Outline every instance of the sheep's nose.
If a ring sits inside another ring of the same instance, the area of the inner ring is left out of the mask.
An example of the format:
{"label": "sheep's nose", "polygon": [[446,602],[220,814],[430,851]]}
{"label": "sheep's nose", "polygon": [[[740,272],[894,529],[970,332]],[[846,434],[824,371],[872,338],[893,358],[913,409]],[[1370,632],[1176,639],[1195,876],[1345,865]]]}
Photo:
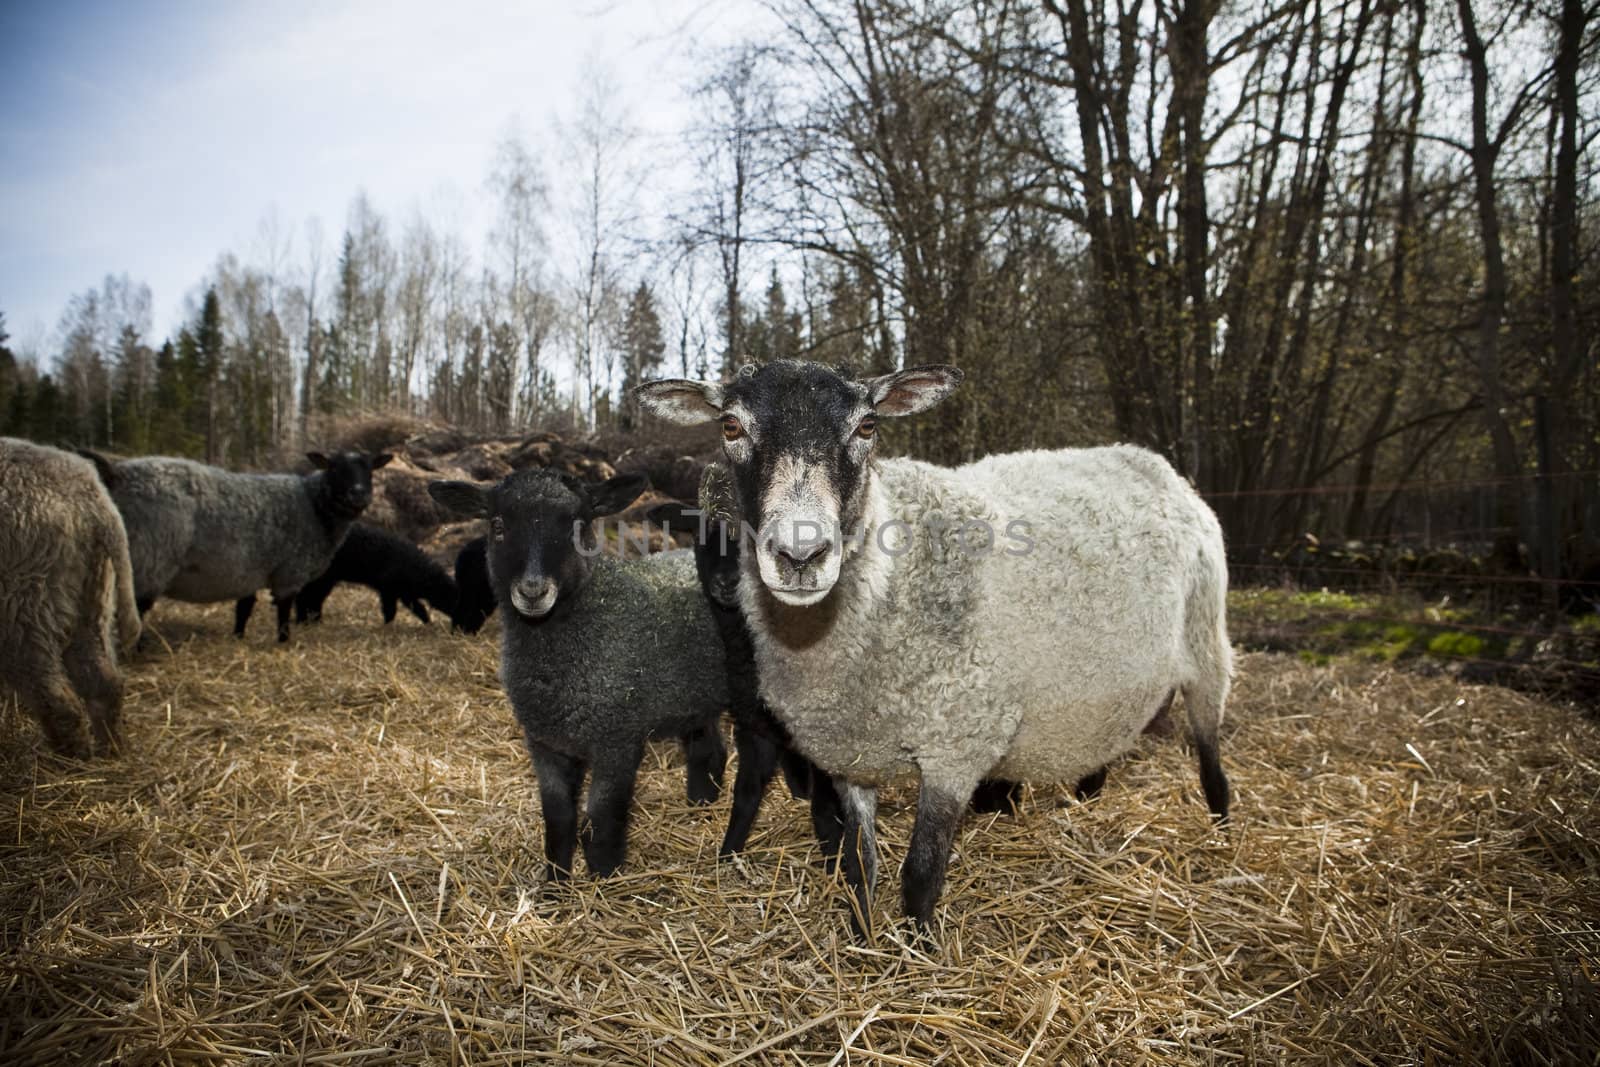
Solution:
{"label": "sheep's nose", "polygon": [[808,564],[824,555],[828,547],[827,542],[807,542],[803,541],[795,545],[776,548],[776,553],[786,561],[791,566],[797,570],[803,569]]}

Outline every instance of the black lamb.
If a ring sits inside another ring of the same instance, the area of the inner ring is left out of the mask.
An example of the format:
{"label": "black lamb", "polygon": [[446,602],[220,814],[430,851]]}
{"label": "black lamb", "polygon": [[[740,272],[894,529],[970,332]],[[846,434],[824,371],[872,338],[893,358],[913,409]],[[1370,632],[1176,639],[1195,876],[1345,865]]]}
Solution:
{"label": "black lamb", "polygon": [[[590,872],[603,878],[623,863],[636,776],[649,737],[679,737],[686,751],[688,798],[699,804],[716,798],[726,757],[718,727],[727,699],[723,655],[687,553],[661,553],[639,561],[602,556],[595,522],[622,510],[646,488],[643,475],[623,475],[593,486],[543,468],[514,472],[491,487],[462,481],[432,481],[428,491],[441,506],[465,518],[483,518],[489,528],[488,571],[503,612],[501,632],[501,677],[535,769],[544,824],[547,881],[568,878],[580,839]],[[578,799],[585,776],[589,777],[585,822],[580,826]]]}
{"label": "black lamb", "polygon": [[459,599],[454,621],[456,628],[467,634],[476,634],[496,609],[496,603],[488,572],[486,538],[478,537],[464,545],[457,554],[454,566],[455,580]]}
{"label": "black lamb", "polygon": [[446,571],[411,542],[370,525],[354,523],[326,571],[300,589],[295,601],[297,622],[320,621],[324,600],[340,581],[366,585],[379,593],[385,625],[394,621],[399,603],[404,605],[424,624],[431,622],[427,605],[455,617],[458,601],[456,583]]}

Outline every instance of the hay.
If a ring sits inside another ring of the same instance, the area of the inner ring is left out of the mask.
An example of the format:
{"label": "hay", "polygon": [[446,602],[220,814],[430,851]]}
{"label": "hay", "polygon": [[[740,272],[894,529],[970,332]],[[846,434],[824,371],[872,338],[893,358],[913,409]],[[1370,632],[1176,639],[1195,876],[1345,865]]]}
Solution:
{"label": "hay", "polygon": [[[740,864],[714,862],[729,803],[687,809],[677,752],[662,746],[646,760],[625,874],[548,893],[536,881],[541,835],[529,771],[495,678],[495,638],[462,639],[404,618],[380,630],[366,590],[337,590],[320,627],[303,627],[280,649],[266,626],[235,643],[227,607],[157,606],[154,640],[129,675],[127,751],[120,760],[72,766],[40,753],[34,728],[11,711],[0,725],[0,1055],[7,1064],[236,1062],[265,1057],[311,1063],[990,1064],[1264,1062],[1592,1062],[1599,1044],[1600,728],[1578,715],[1515,693],[1355,664],[1317,668],[1283,656],[1243,656],[1223,752],[1235,785],[1236,824],[1224,834],[1208,827],[1190,755],[1179,741],[1147,738],[1144,753],[1114,767],[1102,798],[1080,807],[1061,789],[1032,789],[1020,817],[974,816],[963,827],[940,915],[942,947],[930,953],[887,936],[863,946],[849,938],[839,885],[821,870],[803,806],[775,788]],[[879,924],[892,924],[911,814],[907,791],[890,791],[881,810],[887,874],[876,901]]]}

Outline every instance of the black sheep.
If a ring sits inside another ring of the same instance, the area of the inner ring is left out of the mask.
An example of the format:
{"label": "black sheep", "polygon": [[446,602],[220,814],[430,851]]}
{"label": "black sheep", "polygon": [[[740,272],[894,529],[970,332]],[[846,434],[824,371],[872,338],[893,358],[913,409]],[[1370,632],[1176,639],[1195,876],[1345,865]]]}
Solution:
{"label": "black sheep", "polygon": [[364,523],[354,523],[326,571],[303,587],[295,599],[297,622],[319,621],[324,600],[339,582],[350,582],[368,586],[379,592],[385,624],[393,622],[401,602],[424,624],[430,621],[427,604],[454,617],[458,599],[455,582],[448,573],[411,542]]}
{"label": "black sheep", "polygon": [[458,596],[458,604],[454,619],[455,627],[468,634],[476,633],[497,608],[487,566],[486,538],[478,537],[464,545],[456,556],[454,570]]}
{"label": "black sheep", "polygon": [[751,638],[738,605],[739,557],[739,525],[726,508],[714,464],[703,479],[699,509],[674,502],[653,507],[647,518],[677,530],[696,533],[694,551],[697,574],[724,646],[730,710],[733,716],[738,765],[731,818],[718,854],[726,858],[744,849],[767,786],[780,764],[791,792],[798,798],[810,798],[813,827],[831,866],[837,854],[842,833],[837,797],[830,779],[794,748],[786,731],[760,696]]}

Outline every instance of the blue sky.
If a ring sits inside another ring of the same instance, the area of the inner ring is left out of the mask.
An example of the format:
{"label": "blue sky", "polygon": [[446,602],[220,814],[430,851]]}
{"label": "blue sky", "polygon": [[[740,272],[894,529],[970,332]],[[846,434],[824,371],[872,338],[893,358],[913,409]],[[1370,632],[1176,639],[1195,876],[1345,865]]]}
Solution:
{"label": "blue sky", "polygon": [[68,297],[123,272],[152,286],[155,334],[165,335],[182,319],[185,297],[225,249],[250,261],[265,217],[274,214],[301,256],[305,219],[319,217],[332,247],[354,193],[364,188],[378,209],[397,220],[414,207],[453,214],[474,243],[489,223],[483,181],[496,143],[508,130],[521,130],[536,147],[574,98],[587,61],[611,69],[636,125],[661,138],[682,122],[686,50],[729,29],[731,2],[621,0],[607,5],[438,3],[416,0],[371,3],[95,2],[91,0],[0,2],[0,307],[16,348],[46,345]]}

